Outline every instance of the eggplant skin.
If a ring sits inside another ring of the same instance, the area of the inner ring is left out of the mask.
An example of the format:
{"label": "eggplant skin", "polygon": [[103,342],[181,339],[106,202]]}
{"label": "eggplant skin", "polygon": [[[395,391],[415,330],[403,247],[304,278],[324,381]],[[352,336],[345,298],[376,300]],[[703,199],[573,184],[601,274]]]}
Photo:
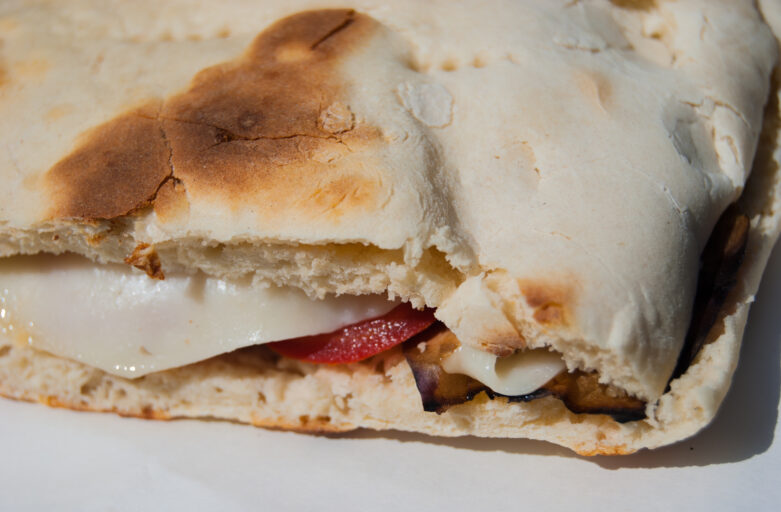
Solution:
{"label": "eggplant skin", "polygon": [[442,414],[448,407],[469,401],[488,388],[478,381],[465,375],[446,373],[441,367],[440,360],[457,348],[460,344],[456,337],[442,324],[438,322],[429,329],[405,342],[403,348],[405,356],[412,370],[415,381],[421,397],[424,411]]}
{"label": "eggplant skin", "polygon": [[691,321],[684,345],[670,380],[671,381],[683,375],[703,346],[707,343],[710,332],[719,319],[726,300],[737,282],[737,276],[744,258],[749,236],[750,221],[748,217],[739,211],[737,205],[732,205],[720,217],[702,253],[696,293],[692,313]]}
{"label": "eggplant skin", "polygon": [[402,348],[412,371],[425,411],[441,414],[451,406],[467,402],[482,392],[490,398],[504,397],[510,402],[525,402],[548,396],[554,396],[560,399],[571,412],[593,414],[608,414],[620,423],[645,419],[645,402],[627,395],[616,389],[599,383],[597,373],[578,372],[561,373],[536,391],[525,395],[509,396],[494,392],[478,381],[465,375],[446,373],[441,366],[441,360],[461,344],[455,335],[440,323],[406,342]]}

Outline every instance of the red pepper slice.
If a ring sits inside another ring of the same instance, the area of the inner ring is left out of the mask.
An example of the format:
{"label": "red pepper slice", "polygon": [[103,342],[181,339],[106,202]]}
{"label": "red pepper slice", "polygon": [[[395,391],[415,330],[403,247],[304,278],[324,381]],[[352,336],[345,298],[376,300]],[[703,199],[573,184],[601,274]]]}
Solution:
{"label": "red pepper slice", "polygon": [[381,317],[365,320],[345,327],[330,333],[295,338],[267,344],[273,351],[283,356],[314,363],[328,363],[332,364],[357,362],[382,352],[403,342],[427,328],[435,322],[432,309],[416,310],[407,303],[403,303]]}

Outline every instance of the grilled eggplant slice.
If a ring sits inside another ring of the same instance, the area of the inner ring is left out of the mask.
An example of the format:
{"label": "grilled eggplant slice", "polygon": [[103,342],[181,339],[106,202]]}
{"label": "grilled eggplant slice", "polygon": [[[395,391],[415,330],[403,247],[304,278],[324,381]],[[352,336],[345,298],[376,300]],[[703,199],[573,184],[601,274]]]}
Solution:
{"label": "grilled eggplant slice", "polygon": [[455,335],[441,324],[439,324],[407,341],[404,346],[404,353],[411,368],[426,411],[441,413],[451,406],[469,401],[483,391],[489,398],[504,397],[511,402],[523,402],[551,395],[561,399],[570,410],[577,413],[591,413],[608,414],[620,422],[637,420],[645,417],[645,402],[629,396],[616,388],[599,383],[597,373],[573,372],[563,372],[532,393],[524,395],[508,396],[494,392],[478,381],[465,375],[446,373],[441,366],[441,361],[461,344]]}

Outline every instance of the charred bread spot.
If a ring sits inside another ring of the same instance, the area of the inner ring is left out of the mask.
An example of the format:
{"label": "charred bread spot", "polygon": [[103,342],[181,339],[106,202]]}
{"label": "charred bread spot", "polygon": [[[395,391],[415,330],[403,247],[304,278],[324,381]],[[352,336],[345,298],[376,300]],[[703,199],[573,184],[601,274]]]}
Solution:
{"label": "charred bread spot", "polygon": [[[324,10],[304,12],[279,21],[259,35],[241,59],[205,69],[196,75],[189,89],[167,101],[162,113],[164,119],[196,125],[205,130],[212,128],[221,129],[238,139],[281,138],[307,135],[315,137],[328,135],[317,126],[321,110],[336,101],[343,88],[343,80],[337,67],[376,27],[377,23],[368,17],[349,10]],[[347,18],[355,21],[341,31],[334,31],[335,27],[341,26]],[[314,50],[311,45],[322,39]],[[297,54],[295,58],[290,57],[291,52]]]}
{"label": "charred bread spot", "polygon": [[[221,196],[224,202],[238,208],[249,203],[263,204],[266,214],[293,209],[308,215],[368,208],[377,201],[381,182],[365,178],[365,169],[356,163],[352,168],[342,157],[381,140],[380,130],[358,123],[345,98],[345,78],[341,75],[340,66],[379,26],[373,19],[350,10],[321,10],[301,13],[279,21],[258,36],[244,56],[236,61],[205,70],[196,76],[190,89],[167,102],[162,110],[163,125],[171,145],[176,177],[182,180],[190,193],[197,195],[203,191]],[[372,165],[363,157],[364,165]]]}
{"label": "charred bread spot", "polygon": [[574,286],[554,282],[522,280],[520,286],[529,307],[534,309],[533,317],[539,324],[555,326],[566,326],[569,322],[571,306],[574,302]]}
{"label": "charred bread spot", "polygon": [[144,108],[120,116],[96,128],[82,137],[82,142],[77,148],[48,171],[45,178],[52,206],[48,214],[49,218],[109,219],[127,215],[150,204],[153,200],[158,189],[170,174],[168,149],[157,120],[146,117]]}
{"label": "charred bread spot", "polygon": [[160,260],[154,246],[146,243],[139,243],[136,247],[131,255],[124,259],[125,263],[144,271],[151,278],[161,280],[165,279]]}
{"label": "charred bread spot", "polygon": [[[379,23],[350,9],[306,11],[276,22],[260,34],[241,58],[202,70],[194,77],[188,90],[167,99],[121,115],[87,133],[77,148],[48,171],[46,178],[52,207],[48,217],[100,220],[122,217],[153,204],[162,222],[177,218],[188,210],[180,190],[187,190],[187,197],[212,201],[216,198],[233,209],[262,206],[264,216],[285,215],[292,211],[310,218],[324,214],[337,218],[348,211],[368,209],[382,201],[384,189],[380,177],[368,177],[366,170],[375,164],[366,149],[382,143],[382,132],[357,120],[347,101],[347,78],[342,74],[342,64],[380,28]],[[348,163],[344,157],[356,154]]]}
{"label": "charred bread spot", "polygon": [[736,285],[738,273],[744,258],[749,236],[750,222],[748,217],[739,211],[737,206],[733,205],[720,217],[702,253],[701,262],[691,321],[684,345],[670,380],[680,377],[687,369],[706,342],[710,339],[709,335],[714,328],[730,293]]}

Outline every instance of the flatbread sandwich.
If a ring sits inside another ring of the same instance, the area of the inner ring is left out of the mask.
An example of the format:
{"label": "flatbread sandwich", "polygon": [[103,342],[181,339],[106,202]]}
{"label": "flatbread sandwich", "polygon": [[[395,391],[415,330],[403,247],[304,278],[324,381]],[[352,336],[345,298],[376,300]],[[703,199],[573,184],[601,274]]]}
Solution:
{"label": "flatbread sandwich", "polygon": [[777,3],[729,0],[389,2],[365,0],[334,3],[232,0],[202,5],[177,0],[107,3],[89,0],[60,3],[9,0],[0,9],[0,395],[58,406],[152,418],[219,418],[307,432],[340,432],[359,428],[408,430],[443,436],[521,437],[548,440],[584,454],[621,454],[668,444],[692,435],[712,420],[730,384],[750,303],[779,228],[777,39],[781,9]]}

